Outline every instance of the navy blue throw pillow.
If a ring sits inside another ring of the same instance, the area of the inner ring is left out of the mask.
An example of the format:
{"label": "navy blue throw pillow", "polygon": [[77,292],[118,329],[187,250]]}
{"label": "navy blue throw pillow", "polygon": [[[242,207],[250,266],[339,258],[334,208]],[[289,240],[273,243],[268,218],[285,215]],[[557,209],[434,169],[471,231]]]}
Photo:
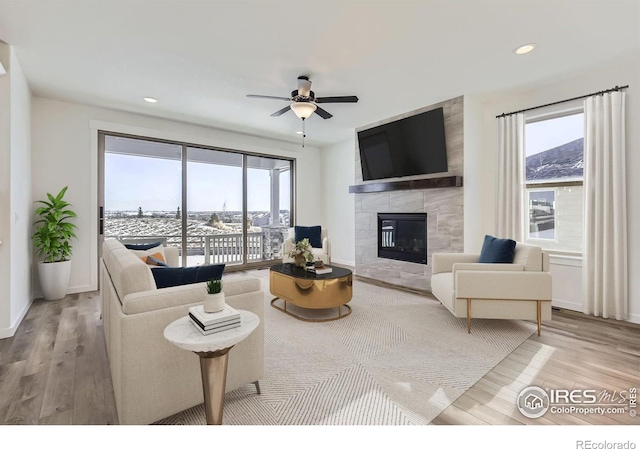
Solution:
{"label": "navy blue throw pillow", "polygon": [[162,241],[157,241],[159,242],[155,242],[146,244],[124,244],[124,245],[127,249],[134,250],[148,250],[155,247],[160,246],[162,245]]}
{"label": "navy blue throw pillow", "polygon": [[156,285],[158,289],[182,285],[186,285],[196,283],[208,281],[210,279],[221,279],[226,264],[217,264],[215,265],[206,265],[191,267],[181,267],[177,268],[165,267],[152,268],[152,272]]}
{"label": "navy blue throw pillow", "polygon": [[312,226],[308,227],[302,226],[294,226],[294,239],[296,243],[306,238],[308,239],[312,247],[317,248],[322,248],[321,230],[321,226]]}
{"label": "navy blue throw pillow", "polygon": [[480,263],[513,263],[515,252],[516,241],[509,239],[500,239],[487,235],[486,234],[484,241],[479,260],[477,261]]}

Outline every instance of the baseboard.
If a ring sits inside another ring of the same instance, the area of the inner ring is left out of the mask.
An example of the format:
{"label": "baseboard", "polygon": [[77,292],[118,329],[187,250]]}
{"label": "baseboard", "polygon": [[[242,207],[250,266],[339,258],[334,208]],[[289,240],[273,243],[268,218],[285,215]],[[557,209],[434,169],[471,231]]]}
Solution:
{"label": "baseboard", "polygon": [[582,305],[567,301],[558,300],[556,299],[552,299],[552,306],[564,309],[572,310],[573,311],[582,312]]}
{"label": "baseboard", "polygon": [[640,315],[636,314],[630,314],[628,320],[617,320],[614,318],[604,318],[600,316],[589,315],[585,314],[580,310],[575,310],[563,308],[558,306],[555,303],[552,307],[559,313],[565,313],[579,316],[585,318],[603,322],[612,323],[623,325],[629,323],[628,325],[635,326],[640,324]]}
{"label": "baseboard", "polygon": [[432,293],[431,291],[411,288],[379,280],[366,277],[360,276],[356,274],[354,275],[357,280],[381,287],[403,291],[420,295],[433,300],[438,301]]}
{"label": "baseboard", "polygon": [[[92,286],[90,285],[82,285],[84,286],[79,286],[71,287],[67,289],[67,294],[72,294],[88,292],[97,290],[96,288],[92,288]],[[40,299],[44,297],[42,291],[38,289],[34,289],[33,298],[36,299]]]}
{"label": "baseboard", "polygon": [[26,306],[20,314],[16,320],[10,328],[0,329],[0,339],[9,338],[14,336],[17,329],[28,312],[31,305],[33,301],[33,298]]}
{"label": "baseboard", "polygon": [[353,261],[348,261],[340,259],[334,258],[332,256],[331,261],[331,263],[334,264],[334,263],[349,268],[354,269],[355,267],[355,262]]}
{"label": "baseboard", "polygon": [[639,324],[640,324],[640,314],[630,314],[628,320],[626,320],[632,323]]}

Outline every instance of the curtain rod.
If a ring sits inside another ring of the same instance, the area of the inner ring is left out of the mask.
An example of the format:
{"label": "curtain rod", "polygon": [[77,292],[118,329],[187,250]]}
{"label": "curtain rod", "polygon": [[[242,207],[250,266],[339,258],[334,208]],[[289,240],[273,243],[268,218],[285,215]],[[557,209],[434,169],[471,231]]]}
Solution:
{"label": "curtain rod", "polygon": [[515,114],[550,106],[585,98],[596,95],[602,95],[606,93],[617,91],[628,88],[629,84],[625,86],[616,86],[613,88],[593,93],[572,98],[551,103],[520,110],[501,114],[496,116],[496,118],[499,118]]}

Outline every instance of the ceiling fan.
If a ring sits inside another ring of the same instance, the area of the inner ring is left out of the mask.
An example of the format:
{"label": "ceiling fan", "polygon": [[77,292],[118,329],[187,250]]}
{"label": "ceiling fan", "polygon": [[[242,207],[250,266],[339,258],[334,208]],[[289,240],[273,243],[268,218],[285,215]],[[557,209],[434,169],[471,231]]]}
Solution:
{"label": "ceiling fan", "polygon": [[306,75],[297,77],[298,89],[291,92],[291,97],[285,97],[258,95],[246,95],[250,98],[275,99],[280,100],[291,101],[290,105],[275,112],[270,116],[276,117],[281,115],[291,109],[303,121],[314,113],[314,112],[324,119],[328,119],[334,116],[316,104],[321,103],[354,103],[358,102],[358,96],[343,96],[321,97],[316,98],[314,92],[310,90],[312,83]]}

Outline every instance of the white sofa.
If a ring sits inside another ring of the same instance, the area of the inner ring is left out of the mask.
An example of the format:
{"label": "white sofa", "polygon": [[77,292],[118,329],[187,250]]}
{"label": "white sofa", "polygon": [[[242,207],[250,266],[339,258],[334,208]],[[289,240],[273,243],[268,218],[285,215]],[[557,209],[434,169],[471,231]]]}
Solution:
{"label": "white sofa", "polygon": [[[105,240],[103,247],[100,274],[104,330],[119,420],[121,424],[149,424],[203,402],[203,391],[198,355],[178,348],[164,339],[163,332],[168,324],[188,314],[188,308],[203,302],[205,283],[157,289],[150,267],[116,240]],[[248,338],[234,347],[229,353],[226,392],[247,384],[255,383],[264,376],[264,295],[258,278],[244,278],[240,280],[224,280],[223,287],[227,303],[236,308],[251,311],[260,317],[260,325]],[[176,248],[164,247],[165,257],[169,266],[178,266],[178,252]]]}
{"label": "white sofa", "polygon": [[471,318],[500,319],[514,319],[533,320],[538,323],[538,336],[540,333],[542,320],[551,320],[552,286],[548,255],[537,246],[517,242],[513,264],[478,263],[480,254],[446,253],[434,253],[432,257],[432,273],[431,282],[433,295],[456,317],[467,318],[468,332],[471,332]]}
{"label": "white sofa", "polygon": [[[321,232],[322,247],[318,248],[312,247],[312,252],[315,260],[322,260],[324,264],[330,264],[331,260],[331,247],[326,228],[322,227]],[[289,228],[288,233],[288,238],[284,241],[282,245],[283,263],[292,263],[295,261],[287,254],[296,247],[294,242],[295,236],[295,228]]]}

